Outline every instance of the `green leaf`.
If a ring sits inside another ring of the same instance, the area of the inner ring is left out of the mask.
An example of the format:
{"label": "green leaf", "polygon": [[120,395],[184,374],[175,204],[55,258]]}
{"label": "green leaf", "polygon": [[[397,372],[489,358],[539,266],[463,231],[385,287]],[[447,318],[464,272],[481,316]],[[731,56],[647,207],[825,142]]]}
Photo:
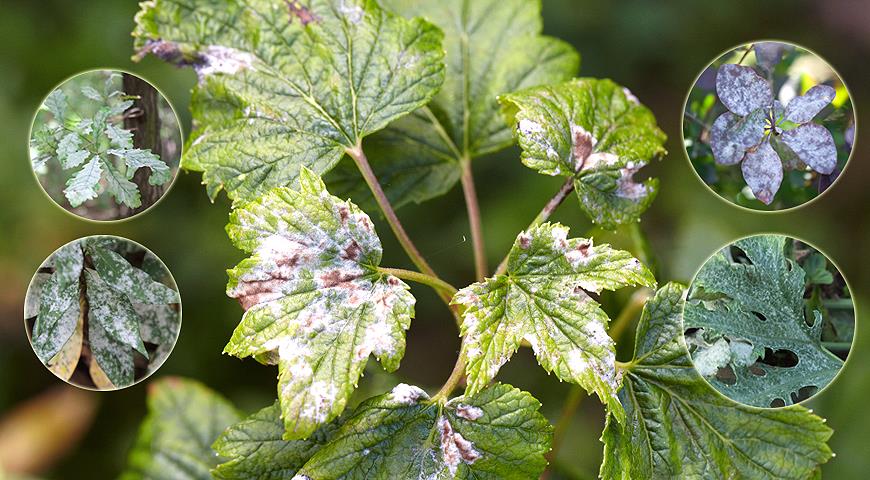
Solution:
{"label": "green leaf", "polygon": [[735,403],[721,396],[700,377],[692,366],[683,337],[680,317],[683,304],[683,286],[669,282],[647,303],[638,326],[634,357],[625,369],[620,397],[628,420],[620,425],[609,415],[602,439],[606,447],[600,474],[602,479],[698,478],[807,479],[833,455],[826,443],[832,433],[823,420],[801,406],[793,406],[775,410],[755,408]]}
{"label": "green leaf", "polygon": [[[787,405],[794,403],[792,396],[804,387],[824,388],[836,375],[844,363],[821,346],[822,319],[818,311],[811,323],[805,319],[803,294],[805,286],[805,274],[795,261],[785,255],[787,237],[779,235],[759,235],[737,241],[734,245],[746,256],[734,256],[728,247],[711,257],[699,271],[693,282],[685,312],[685,328],[702,330],[703,343],[692,350],[695,363],[715,388],[731,399],[750,405],[768,407],[778,400]],[[728,357],[703,355],[699,366],[698,355],[721,337],[732,345],[737,341],[750,344],[755,355],[754,362],[736,361]],[[765,350],[790,352],[798,358],[794,366],[776,366],[761,361]],[[727,382],[717,377],[718,368],[730,366],[736,379]]]}
{"label": "green leaf", "polygon": [[127,296],[131,302],[147,304],[168,304],[179,303],[179,297],[178,292],[168,286],[154,280],[144,271],[132,266],[126,259],[119,254],[107,248],[102,248],[97,244],[91,244],[87,250],[94,262],[94,267],[104,281],[119,294]]}
{"label": "green leaf", "polygon": [[226,427],[239,421],[240,416],[232,405],[220,395],[195,381],[172,377],[167,377],[150,383],[148,394],[148,415],[140,428],[135,445],[129,455],[128,466],[120,480],[211,480],[210,469],[222,461],[209,447]]}
{"label": "green leaf", "polygon": [[161,160],[159,156],[146,149],[109,149],[107,153],[117,156],[123,159],[127,167],[126,173],[128,179],[132,178],[137,169],[142,167],[146,167],[150,169],[149,184],[154,185],[162,185],[168,182],[172,179],[172,174],[167,164]]}
{"label": "green leaf", "polygon": [[239,300],[246,312],[224,351],[238,357],[252,356],[265,363],[279,363],[278,394],[287,431],[284,438],[306,438],[321,424],[330,421],[343,411],[370,354],[377,356],[388,371],[396,370],[404,353],[404,333],[413,317],[415,300],[403,282],[378,270],[382,252],[380,242],[368,216],[353,204],[330,195],[318,176],[304,167],[300,173],[300,191],[279,187],[233,212],[227,230],[234,245],[253,254],[229,272],[228,295]]}
{"label": "green leaf", "polygon": [[83,163],[89,157],[89,152],[81,147],[82,140],[77,132],[69,132],[60,139],[57,148],[57,156],[61,166],[65,169],[73,168]]}
{"label": "green leaf", "polygon": [[573,178],[580,205],[592,221],[610,230],[621,224],[635,222],[651,203],[657,192],[657,181],[651,179],[640,183],[633,181],[634,174],[652,159],[665,153],[663,146],[666,136],[657,126],[653,114],[626,89],[609,80],[582,78],[556,85],[532,88],[501,96],[500,100],[509,123],[516,126],[516,134],[522,151],[521,160],[527,166],[547,175]]}
{"label": "green leaf", "polygon": [[259,411],[224,431],[212,447],[218,455],[231,460],[217,466],[212,472],[215,479],[222,480],[246,480],[255,478],[259,480],[291,480],[304,463],[325,444],[333,438],[337,427],[336,422],[325,424],[304,440],[283,440],[284,426],[281,416],[280,404],[276,400],[274,404]]}
{"label": "green leaf", "polygon": [[505,384],[497,384],[476,394],[456,398],[443,405],[429,400],[425,393],[417,387],[400,384],[392,392],[364,401],[338,429],[333,440],[317,452],[304,466],[294,479],[428,478],[435,479],[520,479],[537,478],[547,465],[544,455],[550,448],[552,428],[538,410],[541,404],[529,394]]}
{"label": "green leaf", "polygon": [[530,343],[541,366],[561,379],[581,385],[589,392],[595,392],[612,411],[621,416],[621,407],[616,397],[620,380],[616,373],[614,343],[607,333],[608,316],[588,294],[634,285],[655,286],[655,279],[649,270],[627,252],[613,249],[607,244],[594,246],[592,240],[580,238],[567,239],[568,227],[547,223],[520,234],[509,254],[507,273],[474,284],[459,291],[452,302],[464,307],[464,318],[461,330],[464,337],[463,348],[467,359],[468,391],[473,394],[482,390],[496,375],[501,365],[508,361],[524,339]]}
{"label": "green leaf", "polygon": [[[407,17],[421,16],[439,26],[445,32],[446,73],[443,87],[428,105],[393,123],[382,132],[367,139],[365,146],[372,166],[392,203],[396,206],[427,200],[447,192],[460,179],[461,163],[504,148],[512,143],[510,129],[500,119],[497,96],[518,89],[563,81],[575,76],[579,67],[579,56],[569,44],[541,34],[540,1],[512,0],[497,2],[469,2],[465,0],[432,1],[424,0],[388,0],[383,5]],[[325,179],[342,196],[373,201],[353,162],[346,161]]]}
{"label": "green leaf", "polygon": [[803,263],[802,267],[806,275],[806,281],[808,284],[827,285],[831,284],[833,281],[833,274],[827,270],[827,260],[820,252],[815,252],[810,254]]}
{"label": "green leaf", "polygon": [[100,178],[102,173],[100,157],[95,156],[71,177],[67,181],[67,187],[63,192],[72,207],[77,207],[87,201],[97,197]]}
{"label": "green leaf", "polygon": [[147,358],[148,354],[141,339],[138,324],[138,317],[129,300],[125,295],[109,285],[98,273],[87,268],[85,274],[87,289],[87,295],[89,311],[89,322],[99,324],[111,338],[138,351]]}
{"label": "green leaf", "polygon": [[65,121],[67,106],[67,98],[64,92],[59,87],[50,93],[46,98],[43,105],[53,116],[55,121],[62,125]]}
{"label": "green leaf", "polygon": [[302,165],[320,173],[330,170],[348,150],[357,146],[364,137],[385,127],[388,123],[426,104],[442,84],[444,73],[441,30],[421,19],[407,20],[387,12],[371,0],[313,0],[304,3],[278,0],[174,1],[158,0],[144,3],[136,19],[135,46],[140,56],[150,52],[177,64],[192,65],[199,75],[191,106],[196,129],[192,132],[182,165],[189,170],[202,171],[209,194],[213,199],[223,187],[232,199],[249,200],[271,188],[295,183]]}

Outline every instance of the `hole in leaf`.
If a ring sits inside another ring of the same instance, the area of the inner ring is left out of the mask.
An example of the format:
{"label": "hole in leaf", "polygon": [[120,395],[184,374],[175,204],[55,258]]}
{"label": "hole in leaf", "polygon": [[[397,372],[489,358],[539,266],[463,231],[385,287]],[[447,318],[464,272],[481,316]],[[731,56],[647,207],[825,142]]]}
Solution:
{"label": "hole in leaf", "polygon": [[783,407],[785,406],[785,402],[781,399],[778,398],[771,401],[770,406],[772,408],[776,408]]}
{"label": "hole in leaf", "polygon": [[807,399],[811,397],[816,394],[820,389],[816,386],[805,386],[800,388],[797,392],[792,392],[791,396],[793,403],[797,403]]}
{"label": "hole in leaf", "polygon": [[750,312],[757,318],[761,321],[767,321],[767,320],[766,316],[759,312],[754,311]]}
{"label": "hole in leaf", "polygon": [[756,365],[752,365],[748,367],[749,371],[754,375],[761,377],[762,377],[766,376],[766,372],[763,369]]}
{"label": "hole in leaf", "polygon": [[739,247],[735,245],[729,245],[729,252],[731,256],[733,262],[746,265],[751,265],[753,264],[744,250]]}
{"label": "hole in leaf", "polygon": [[733,385],[737,383],[737,379],[736,375],[731,366],[727,366],[721,368],[717,371],[716,378],[721,382],[727,385]]}
{"label": "hole in leaf", "polygon": [[798,358],[796,354],[789,350],[781,349],[774,351],[770,348],[765,348],[764,357],[762,362],[768,365],[785,368],[795,367],[798,363]]}

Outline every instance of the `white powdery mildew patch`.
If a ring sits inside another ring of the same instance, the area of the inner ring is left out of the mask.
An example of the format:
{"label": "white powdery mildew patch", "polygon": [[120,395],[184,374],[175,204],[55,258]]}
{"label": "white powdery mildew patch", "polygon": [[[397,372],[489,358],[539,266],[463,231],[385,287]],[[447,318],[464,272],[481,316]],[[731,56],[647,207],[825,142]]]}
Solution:
{"label": "white powdery mildew patch", "polygon": [[395,353],[396,342],[392,336],[392,332],[390,327],[386,321],[377,321],[366,328],[364,337],[362,343],[357,346],[355,350],[355,356],[358,361],[365,360],[372,352],[379,358],[386,355],[391,355]]}
{"label": "white powdery mildew patch", "polygon": [[565,253],[565,257],[573,268],[579,268],[580,266],[588,264],[596,255],[595,249],[593,247],[593,239],[578,239],[575,245],[566,252]]}
{"label": "white powdery mildew patch", "polygon": [[705,348],[700,348],[695,351],[692,358],[696,370],[702,377],[712,377],[716,375],[719,368],[725,367],[731,361],[731,349],[726,339],[720,338],[710,346]]}
{"label": "white powdery mildew patch", "polygon": [[336,385],[325,381],[313,381],[304,393],[308,398],[300,412],[300,416],[311,420],[317,423],[325,422],[334,403],[339,393]]}
{"label": "white powdery mildew patch", "polygon": [[624,168],[620,169],[620,177],[617,183],[616,195],[620,197],[635,200],[640,199],[646,196],[650,193],[650,187],[644,184],[635,182],[633,179],[634,174],[645,165],[642,163],[628,162]]}
{"label": "white powdery mildew patch", "polygon": [[482,417],[484,412],[481,408],[474,406],[459,403],[456,407],[455,411],[457,416],[465,419],[470,421],[474,421]]}
{"label": "white powdery mildew patch", "polygon": [[[549,140],[542,125],[534,121],[526,119],[521,119],[518,123],[518,129],[521,135],[544,148],[548,160],[558,160],[559,156]],[[557,166],[554,171],[548,173],[551,175],[557,175],[561,172]]]}
{"label": "white powdery mildew patch", "polygon": [[623,87],[622,90],[627,100],[631,103],[635,105],[640,105],[640,103],[638,99],[627,87]]}
{"label": "white powdery mildew patch", "polygon": [[404,383],[400,383],[393,388],[390,394],[390,401],[400,404],[407,405],[412,405],[417,403],[421,398],[425,399],[429,398],[425,391],[424,391],[418,387],[410,385]]}
{"label": "white powdery mildew patch", "polygon": [[472,464],[482,457],[481,453],[476,450],[473,443],[467,440],[459,433],[454,431],[452,426],[445,416],[439,417],[437,426],[440,434],[440,443],[443,463],[447,466],[451,476],[455,477],[458,467],[460,463]]}
{"label": "white powdery mildew patch", "polygon": [[291,478],[293,479],[290,480],[312,480],[309,476],[302,474],[298,474]]}
{"label": "white powdery mildew patch", "polygon": [[365,14],[364,10],[357,5],[349,5],[343,0],[338,7],[339,14],[340,12],[349,22],[353,24],[357,24],[361,22]]}
{"label": "white powdery mildew patch", "polygon": [[551,236],[553,241],[552,248],[557,251],[566,252],[568,248],[567,236],[569,232],[568,228],[561,225],[555,225],[551,230]]}
{"label": "white powdery mildew patch", "polygon": [[240,51],[232,48],[216,45],[208,46],[204,51],[199,52],[199,62],[193,67],[201,80],[209,75],[222,74],[233,75],[243,70],[256,70],[253,65],[255,57],[249,53]]}

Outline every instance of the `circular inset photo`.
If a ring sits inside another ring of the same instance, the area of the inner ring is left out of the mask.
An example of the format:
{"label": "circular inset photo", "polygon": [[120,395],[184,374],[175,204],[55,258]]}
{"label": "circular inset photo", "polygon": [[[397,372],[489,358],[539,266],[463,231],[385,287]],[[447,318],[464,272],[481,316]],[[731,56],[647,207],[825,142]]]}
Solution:
{"label": "circular inset photo", "polygon": [[700,179],[714,192],[731,203],[751,209],[773,211],[800,206],[814,199],[831,186],[843,170],[852,152],[856,122],[849,91],[837,73],[819,56],[799,46],[777,41],[761,41],[738,46],[715,59],[700,75],[690,91],[684,108],[683,139],[688,158]]}
{"label": "circular inset photo", "polygon": [[109,221],[127,218],[149,209],[167,192],[177,174],[182,145],[182,136],[177,116],[166,98],[152,85],[138,76],[125,72],[110,70],[94,70],[78,74],[64,81],[47,95],[33,119],[30,136],[30,156],[32,169],[45,193],[58,205],[77,216],[97,221]]}
{"label": "circular inset photo", "polygon": [[34,275],[27,291],[24,311],[26,331],[36,355],[49,370],[64,381],[83,388],[97,390],[115,390],[135,384],[157,370],[168,357],[177,339],[181,324],[181,304],[177,286],[169,271],[159,258],[141,245],[124,238],[109,236],[90,236],[68,243],[51,254],[42,264]]}
{"label": "circular inset photo", "polygon": [[685,339],[695,368],[714,388],[732,400],[757,407],[782,407],[809,399],[828,385],[842,368],[851,348],[855,327],[855,309],[847,283],[839,270],[825,255],[803,241],[777,234],[762,234],[741,239],[721,249],[704,263],[690,285],[683,313]]}

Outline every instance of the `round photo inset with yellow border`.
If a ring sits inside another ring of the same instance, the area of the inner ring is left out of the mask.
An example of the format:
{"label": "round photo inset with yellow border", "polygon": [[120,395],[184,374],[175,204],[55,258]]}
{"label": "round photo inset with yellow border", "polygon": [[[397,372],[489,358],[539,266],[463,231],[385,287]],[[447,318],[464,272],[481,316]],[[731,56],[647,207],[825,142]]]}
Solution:
{"label": "round photo inset with yellow border", "polygon": [[818,55],[797,45],[778,41],[758,41],[736,47],[719,56],[700,74],[690,91],[684,109],[682,132],[686,153],[698,177],[715,193],[730,203],[753,210],[776,211],[797,207],[811,201],[827,190],[842,173],[852,152],[856,125],[856,119],[849,91],[837,72]]}
{"label": "round photo inset with yellow border", "polygon": [[841,272],[824,254],[803,241],[779,234],[762,234],[741,239],[721,249],[704,263],[690,284],[683,312],[683,323],[685,338],[695,369],[714,388],[732,400],[756,407],[782,407],[807,400],[827,386],[840,372],[851,348],[855,329],[855,309],[849,288]]}
{"label": "round photo inset with yellow border", "polygon": [[113,70],[93,70],[78,74],[64,81],[47,95],[33,119],[29,148],[32,169],[43,190],[54,203],[77,216],[96,221],[110,221],[129,218],[147,210],[159,201],[169,189],[177,175],[182,146],[182,135],[176,114],[164,95],[147,81],[131,73]]}
{"label": "round photo inset with yellow border", "polygon": [[181,324],[181,302],[177,286],[168,269],[157,256],[139,244],[124,238],[109,236],[89,236],[70,242],[52,253],[39,267],[28,287],[24,306],[25,328],[35,353],[45,366],[58,377],[71,384],[91,390],[115,390],[135,384],[156,371],[168,357],[177,339]]}

